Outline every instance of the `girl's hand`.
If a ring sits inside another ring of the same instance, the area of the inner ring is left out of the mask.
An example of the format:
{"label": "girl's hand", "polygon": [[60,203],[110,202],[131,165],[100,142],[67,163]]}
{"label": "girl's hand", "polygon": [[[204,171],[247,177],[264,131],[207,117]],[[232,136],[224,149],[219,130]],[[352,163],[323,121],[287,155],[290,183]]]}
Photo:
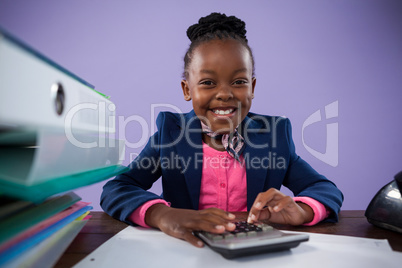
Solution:
{"label": "girl's hand", "polygon": [[216,208],[211,208],[199,211],[186,209],[178,209],[169,207],[163,204],[155,204],[148,209],[145,216],[145,222],[152,227],[158,228],[165,233],[171,236],[188,241],[193,245],[197,247],[203,247],[204,243],[200,239],[193,235],[193,231],[205,231],[215,233],[222,233],[226,231],[232,231],[235,229],[235,225],[231,221],[235,220],[235,215]]}
{"label": "girl's hand", "polygon": [[247,221],[250,223],[260,220],[269,220],[269,222],[282,224],[299,225],[312,221],[314,216],[313,210],[307,205],[302,203],[296,203],[291,197],[284,194],[276,189],[272,188],[264,192],[259,194],[255,200],[253,206],[251,207]]}

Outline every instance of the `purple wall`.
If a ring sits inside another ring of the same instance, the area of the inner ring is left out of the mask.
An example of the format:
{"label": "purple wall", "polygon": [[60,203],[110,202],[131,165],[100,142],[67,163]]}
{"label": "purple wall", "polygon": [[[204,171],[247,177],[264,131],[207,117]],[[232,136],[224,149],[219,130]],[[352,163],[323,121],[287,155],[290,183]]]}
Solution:
{"label": "purple wall", "polygon": [[[291,119],[297,152],[317,170],[335,182],[345,195],[344,209],[365,209],[376,192],[402,170],[402,106],[402,6],[401,1],[354,0],[324,1],[320,0],[300,1],[199,1],[190,5],[188,1],[38,1],[2,0],[0,4],[0,25],[52,59],[96,86],[98,90],[110,96],[117,107],[117,114],[126,122],[133,115],[146,119],[141,126],[139,120],[119,125],[118,137],[128,139],[125,164],[145,145],[140,139],[145,134],[147,139],[154,128],[151,112],[151,104],[168,104],[187,112],[192,106],[183,100],[180,85],[182,69],[182,58],[189,44],[185,32],[188,26],[197,22],[198,18],[215,11],[237,16],[246,21],[249,41],[255,55],[257,83],[252,111],[265,114],[284,115]],[[95,210],[101,210],[98,204],[103,182],[77,190],[84,200],[93,202]],[[319,110],[323,119],[313,124],[310,116]],[[160,193],[159,183],[151,189]],[[153,110],[158,111],[173,108],[161,107]]]}

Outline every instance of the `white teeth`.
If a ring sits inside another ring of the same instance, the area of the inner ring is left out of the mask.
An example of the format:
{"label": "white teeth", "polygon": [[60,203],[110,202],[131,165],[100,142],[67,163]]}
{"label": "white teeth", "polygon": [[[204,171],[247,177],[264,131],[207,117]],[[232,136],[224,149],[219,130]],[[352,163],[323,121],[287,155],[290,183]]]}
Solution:
{"label": "white teeth", "polygon": [[233,112],[233,109],[228,109],[230,110],[214,110],[214,113],[220,115],[225,115],[229,114]]}

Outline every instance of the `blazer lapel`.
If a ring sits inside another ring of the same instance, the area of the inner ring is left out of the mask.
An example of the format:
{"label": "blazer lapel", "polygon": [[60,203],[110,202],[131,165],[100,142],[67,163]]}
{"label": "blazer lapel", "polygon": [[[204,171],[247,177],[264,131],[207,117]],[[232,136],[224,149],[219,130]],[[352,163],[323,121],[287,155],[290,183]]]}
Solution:
{"label": "blazer lapel", "polygon": [[267,168],[264,168],[264,163],[260,162],[264,159],[267,159],[269,150],[269,144],[268,144],[270,133],[265,129],[259,123],[247,116],[242,123],[241,133],[245,140],[245,146],[243,154],[247,171],[247,206],[249,211],[257,195],[263,190],[267,174]]}
{"label": "blazer lapel", "polygon": [[193,110],[185,116],[184,121],[185,125],[182,126],[183,122],[180,123],[180,127],[170,132],[173,137],[183,136],[178,141],[176,147],[178,155],[181,157],[183,171],[188,190],[192,203],[193,209],[198,209],[200,193],[202,172],[203,163],[202,156],[202,142],[201,125],[199,120]]}

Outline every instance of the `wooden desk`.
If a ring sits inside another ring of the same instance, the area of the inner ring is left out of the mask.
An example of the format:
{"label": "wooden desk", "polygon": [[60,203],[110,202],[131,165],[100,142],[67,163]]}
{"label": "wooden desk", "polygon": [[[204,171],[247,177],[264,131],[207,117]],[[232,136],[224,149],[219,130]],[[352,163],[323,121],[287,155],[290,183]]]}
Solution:
{"label": "wooden desk", "polygon": [[[340,221],[337,223],[321,223],[311,227],[300,226],[296,227],[290,226],[274,226],[280,229],[287,230],[327,234],[344,235],[358,237],[381,239],[388,239],[393,250],[402,252],[402,234],[390,231],[376,227],[368,223],[364,215],[364,211],[354,211],[342,211],[340,214]],[[77,263],[105,242],[127,226],[128,225],[112,218],[103,212],[91,212],[92,217],[84,227],[58,262],[55,267],[70,267]]]}

